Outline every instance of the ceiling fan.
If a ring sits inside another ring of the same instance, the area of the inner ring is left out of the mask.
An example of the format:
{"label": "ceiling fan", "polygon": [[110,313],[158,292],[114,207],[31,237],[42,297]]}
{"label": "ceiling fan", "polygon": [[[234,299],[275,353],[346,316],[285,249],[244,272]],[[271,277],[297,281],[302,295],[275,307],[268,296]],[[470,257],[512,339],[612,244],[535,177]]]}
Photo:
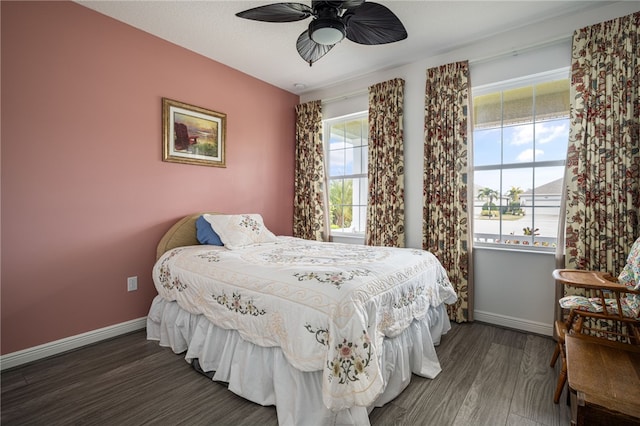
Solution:
{"label": "ceiling fan", "polygon": [[346,38],[356,43],[366,45],[375,45],[391,43],[407,38],[407,33],[402,23],[395,14],[386,7],[380,4],[363,0],[327,1],[319,1],[313,0],[311,7],[301,3],[276,3],[250,9],[237,13],[238,17],[259,21],[280,23],[297,21],[313,17],[307,29],[298,38],[296,45],[297,50],[300,55],[310,66],[326,54],[337,43]]}

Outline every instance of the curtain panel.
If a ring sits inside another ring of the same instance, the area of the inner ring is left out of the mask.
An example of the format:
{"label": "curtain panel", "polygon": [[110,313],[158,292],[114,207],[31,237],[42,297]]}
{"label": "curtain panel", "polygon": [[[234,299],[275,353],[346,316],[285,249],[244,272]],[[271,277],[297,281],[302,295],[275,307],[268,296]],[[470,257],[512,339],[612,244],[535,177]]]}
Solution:
{"label": "curtain panel", "polygon": [[[573,34],[571,77],[571,120],[565,180],[566,192],[566,213],[565,258],[564,267],[606,271],[616,276],[622,271],[632,244],[640,234],[639,216],[640,206],[640,100],[639,95],[640,77],[640,11],[630,15],[577,30]],[[616,328],[620,324],[602,322],[589,324],[596,328]],[[556,292],[557,299],[576,290],[558,286]],[[556,306],[556,320],[563,314]]]}
{"label": "curtain panel", "polygon": [[309,240],[328,241],[328,225],[327,206],[325,190],[325,176],[324,153],[322,138],[322,117],[320,101],[313,101],[296,106],[296,156],[294,190],[293,236]]}
{"label": "curtain panel", "polygon": [[368,119],[369,127],[368,150],[368,196],[365,241],[367,245],[398,247],[405,247],[404,214],[404,158],[403,125],[404,79],[394,79],[369,87],[369,104]]}
{"label": "curtain panel", "polygon": [[470,180],[472,173],[469,167],[470,149],[469,132],[470,94],[469,67],[468,60],[428,69],[425,96],[425,113],[423,189],[423,248],[435,254],[448,272],[450,280],[458,295],[458,302],[447,307],[451,319],[457,322],[471,321],[473,313],[472,306],[473,287],[471,269],[472,265],[471,222],[469,214],[468,186],[472,187]]}
{"label": "curtain panel", "polygon": [[603,270],[616,275],[623,269],[630,248],[640,233],[639,222],[640,196],[640,102],[639,97],[640,77],[640,12],[577,30],[573,35],[571,81],[571,122],[567,160],[566,189],[567,193],[566,228],[566,267],[571,268]]}

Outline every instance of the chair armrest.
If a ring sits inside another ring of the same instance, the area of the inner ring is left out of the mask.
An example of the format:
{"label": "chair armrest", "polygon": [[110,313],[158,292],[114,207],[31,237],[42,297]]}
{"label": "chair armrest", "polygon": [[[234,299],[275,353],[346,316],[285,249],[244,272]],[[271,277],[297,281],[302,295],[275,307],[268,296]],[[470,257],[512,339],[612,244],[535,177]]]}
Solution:
{"label": "chair armrest", "polygon": [[606,272],[584,270],[568,269],[555,269],[552,274],[554,279],[570,286],[593,289],[607,290],[607,291],[631,293],[638,293],[638,292],[631,290],[623,284],[618,283],[617,279]]}

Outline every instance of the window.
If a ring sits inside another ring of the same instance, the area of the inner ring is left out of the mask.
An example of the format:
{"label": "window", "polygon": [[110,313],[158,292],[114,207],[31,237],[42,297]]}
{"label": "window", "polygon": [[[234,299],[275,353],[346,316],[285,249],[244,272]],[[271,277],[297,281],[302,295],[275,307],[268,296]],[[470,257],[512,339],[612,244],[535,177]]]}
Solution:
{"label": "window", "polygon": [[473,90],[474,128],[473,136],[474,166],[474,245],[479,246],[498,246],[512,248],[536,247],[543,251],[551,251],[556,244],[569,131],[569,88],[568,71],[564,70]]}
{"label": "window", "polygon": [[368,180],[367,175],[368,153],[368,114],[363,112],[324,121],[324,135],[328,135],[327,152],[328,172],[330,229],[331,235],[347,235],[352,234],[363,235],[365,231]]}

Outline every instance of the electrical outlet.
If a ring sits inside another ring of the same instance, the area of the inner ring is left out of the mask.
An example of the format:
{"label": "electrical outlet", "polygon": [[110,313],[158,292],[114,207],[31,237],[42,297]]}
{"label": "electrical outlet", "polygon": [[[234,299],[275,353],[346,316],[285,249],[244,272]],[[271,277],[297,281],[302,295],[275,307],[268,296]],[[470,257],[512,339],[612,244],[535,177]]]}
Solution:
{"label": "electrical outlet", "polygon": [[137,289],[137,276],[133,276],[135,277],[128,277],[127,280],[127,289],[129,292],[138,290]]}

